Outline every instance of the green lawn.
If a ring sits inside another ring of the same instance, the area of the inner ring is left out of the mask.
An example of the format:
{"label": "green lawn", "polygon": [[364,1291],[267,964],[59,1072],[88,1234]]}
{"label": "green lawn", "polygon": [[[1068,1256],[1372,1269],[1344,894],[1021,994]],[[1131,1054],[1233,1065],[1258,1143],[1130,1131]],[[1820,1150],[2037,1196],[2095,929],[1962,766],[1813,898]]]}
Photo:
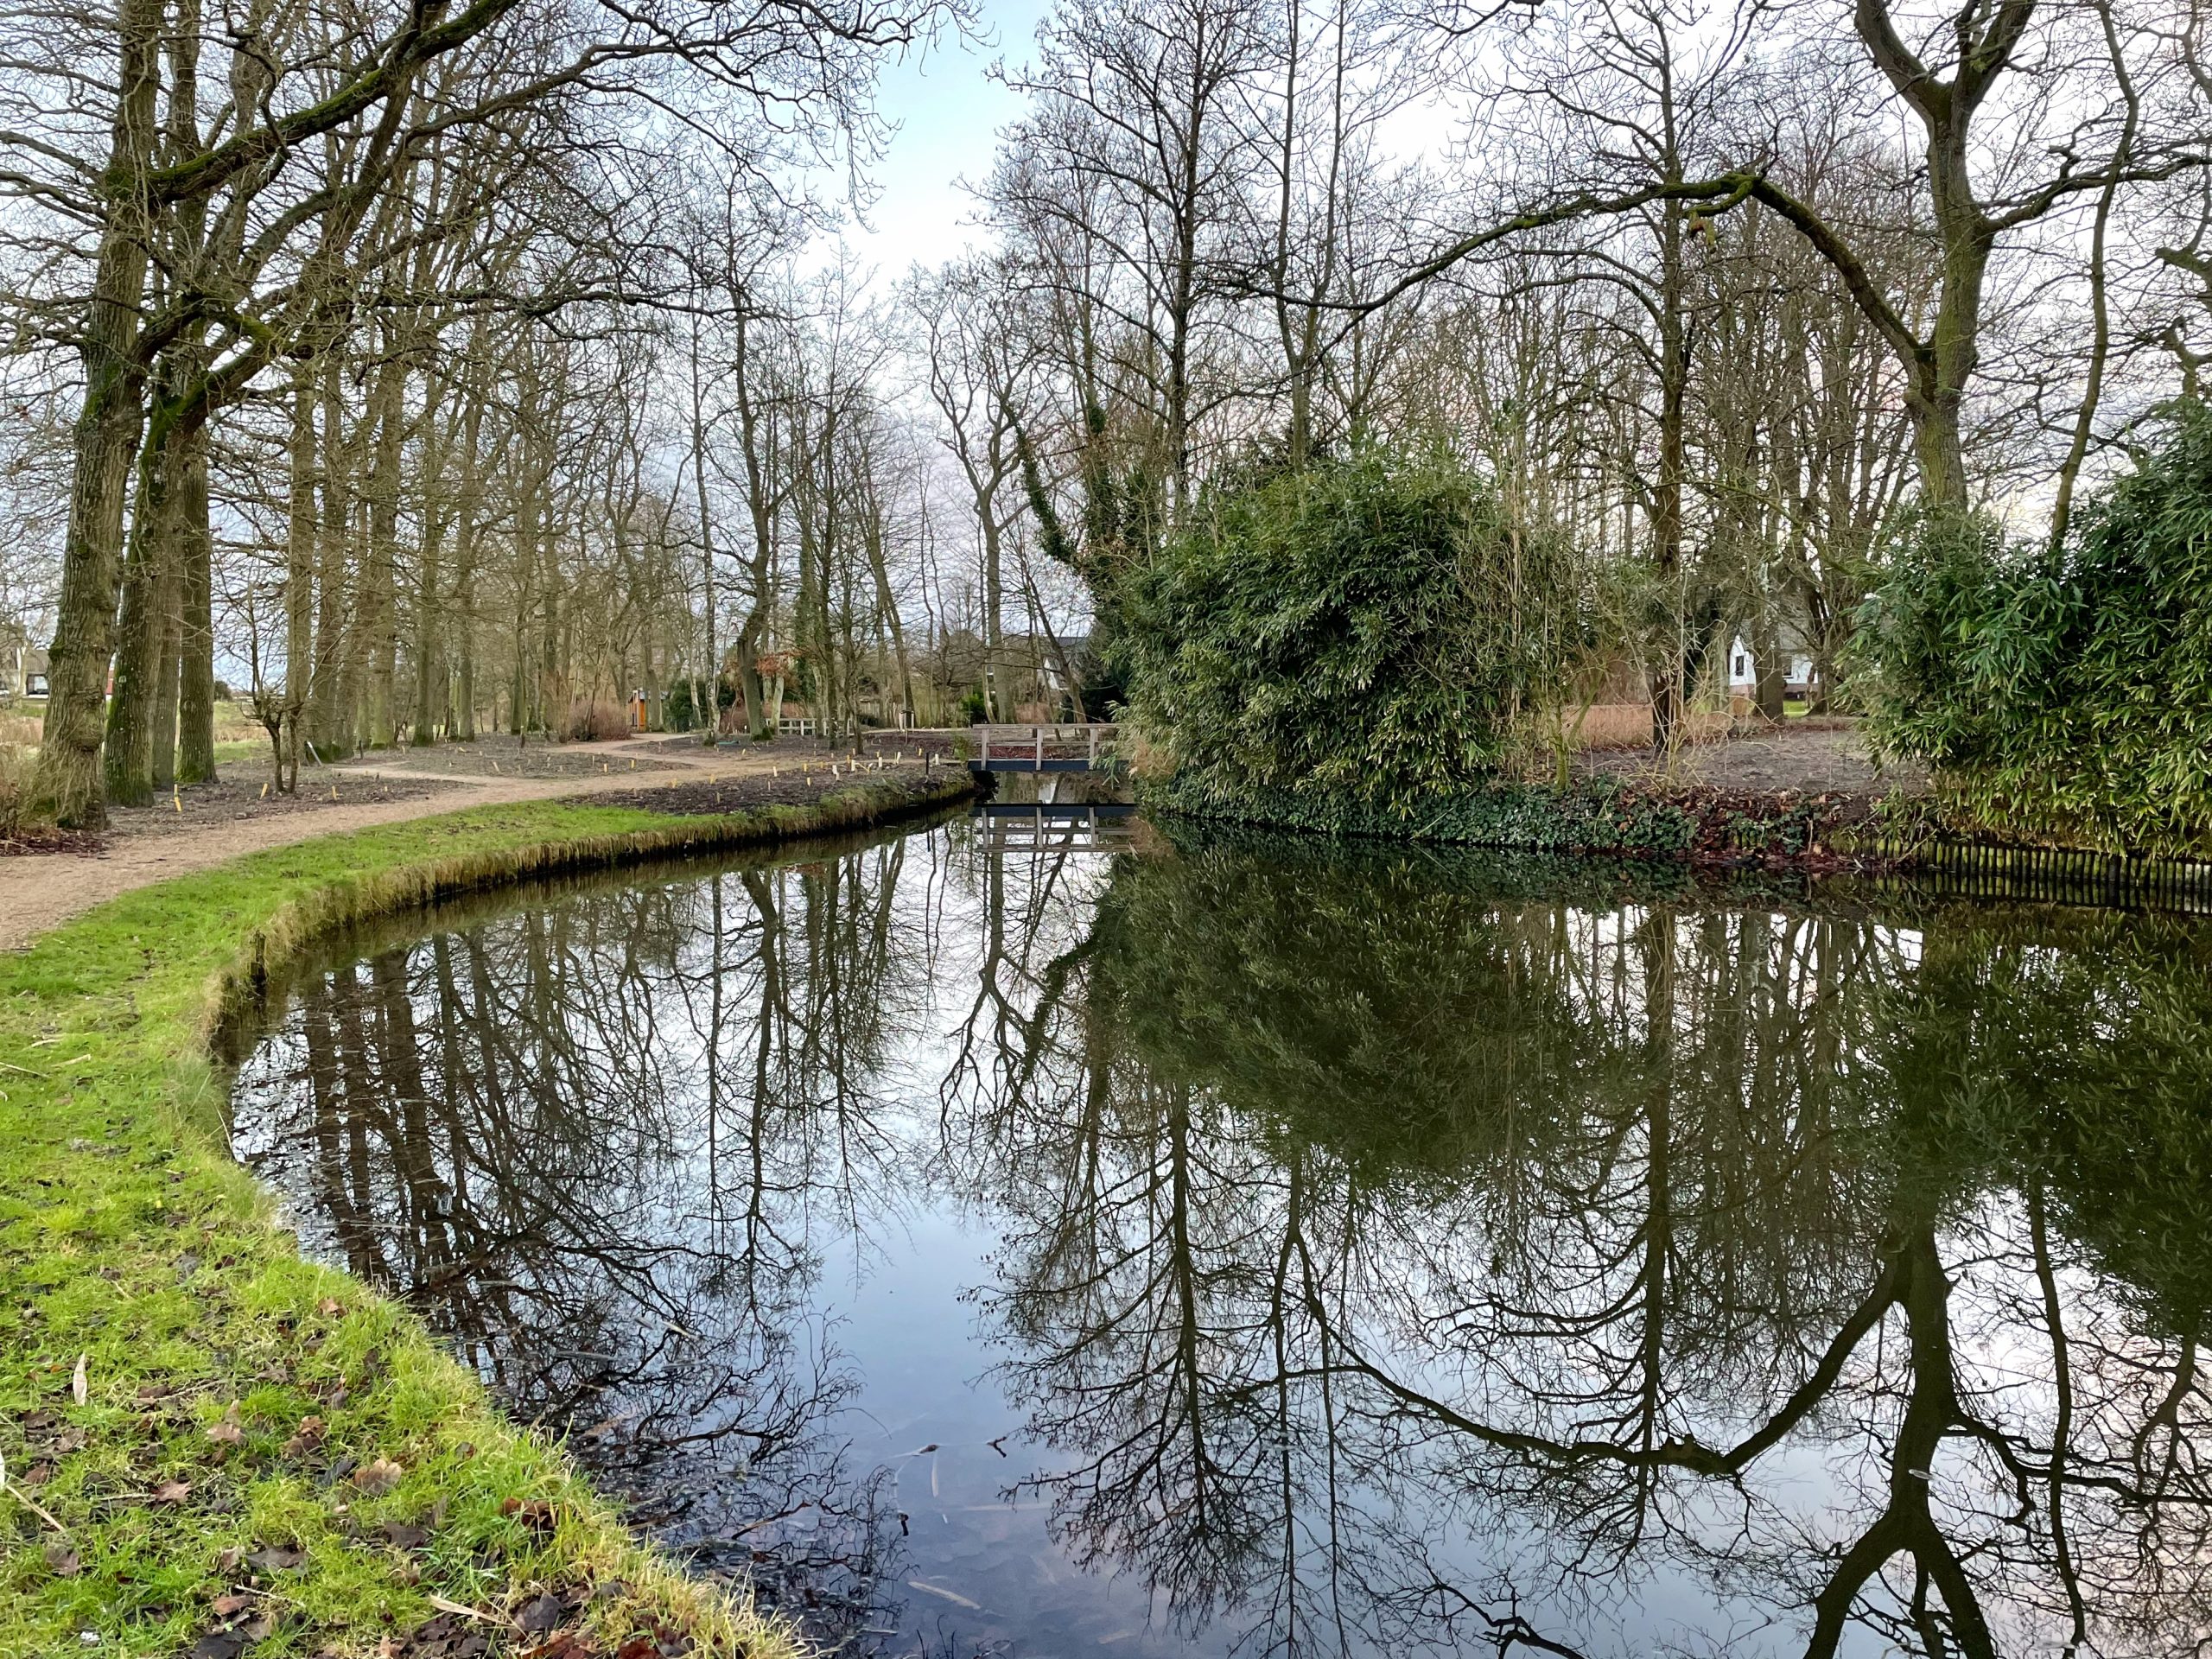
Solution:
{"label": "green lawn", "polygon": [[585,1654],[615,1654],[630,1637],[681,1629],[704,1654],[793,1653],[791,1637],[638,1544],[554,1446],[504,1421],[472,1375],[444,1356],[410,1311],[344,1275],[303,1262],[253,1182],[227,1158],[219,1122],[227,1077],[209,1056],[209,1039],[226,1002],[245,995],[253,973],[331,926],[514,876],[859,823],[878,814],[883,798],[864,786],[817,803],[716,819],[673,818],[625,809],[538,804],[420,820],[273,851],[122,897],[0,963],[0,1658],[39,1659],[69,1652],[178,1655],[229,1629],[251,1638],[253,1658],[375,1652],[381,1637],[462,1607],[488,1632],[521,1611],[587,1628]]}

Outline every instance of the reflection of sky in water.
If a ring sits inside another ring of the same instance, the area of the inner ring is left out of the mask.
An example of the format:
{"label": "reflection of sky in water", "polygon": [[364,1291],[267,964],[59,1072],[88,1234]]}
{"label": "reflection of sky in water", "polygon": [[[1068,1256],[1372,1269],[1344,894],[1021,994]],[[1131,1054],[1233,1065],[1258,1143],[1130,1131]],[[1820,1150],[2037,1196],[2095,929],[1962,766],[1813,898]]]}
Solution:
{"label": "reflection of sky in water", "polygon": [[[1469,1424],[1580,1444],[1606,1439],[1649,1329],[1665,1350],[1654,1424],[1620,1444],[1735,1446],[1781,1408],[1878,1273],[1880,1193],[1911,1160],[1837,1147],[1913,1095],[1869,998],[1895,994],[1946,948],[1924,917],[1878,924],[1789,909],[1457,893],[1417,873],[1278,873],[1252,855],[1185,868],[1096,853],[984,860],[957,828],[737,877],[607,887],[462,914],[442,941],[313,982],[240,1074],[237,1149],[282,1191],[317,1254],[396,1278],[518,1403],[592,1428],[577,1449],[674,1542],[760,1579],[766,1598],[830,1635],[891,1652],[1306,1652],[1493,1646],[1516,1630],[1595,1654],[1803,1652],[1824,1576],[1889,1500],[1891,1444],[1913,1383],[1903,1300],[1872,1324],[1812,1408],[1729,1482],[1671,1466],[1641,1484],[1484,1446]],[[1965,1398],[2025,1456],[2045,1457],[2055,1394],[2023,1200],[1970,1179],[1929,1217]],[[2006,1518],[1993,1439],[1954,1432],[1933,1455],[1938,1516],[1986,1579],[1976,1601],[1999,1651],[2025,1651],[2067,1621],[2032,1516]],[[2075,1433],[2105,1452],[2139,1428],[2161,1347],[2085,1262],[2054,1261],[2050,1290],[2110,1369],[2077,1389]],[[1867,1583],[1834,1652],[1975,1644],[1940,1597],[1897,1564]],[[2206,1621],[2194,1603],[2196,1538],[2164,1540],[2182,1593],[2121,1583],[2134,1651],[2183,1651]],[[1172,1306],[1178,1262],[1201,1285],[1195,1371],[1171,1350],[1172,1319],[1092,1331],[1085,1307]],[[1179,1110],[1191,1124],[1190,1255],[1162,1251],[1160,1145]],[[784,996],[760,1187],[748,1187],[767,942]],[[520,1123],[576,1121],[562,1141],[439,1128],[440,1105],[480,1111],[490,1073]],[[1178,1485],[1176,1435],[1137,1444],[1192,1391],[1219,1477]],[[2080,953],[2026,940],[1981,947],[1967,976],[2064,976]],[[2130,1541],[2090,1492],[2072,1496],[2080,1559],[2107,1573]],[[389,1056],[397,1025],[388,984],[401,963],[423,1091],[411,1113]],[[437,1249],[454,1213],[503,1218],[458,1266]],[[2110,1037],[2134,991],[2068,995]],[[1668,1216],[1637,1215],[1636,1180],[1666,1160]],[[455,962],[492,968],[494,1017],[458,1018],[480,990]],[[1288,1371],[1277,1376],[1264,1309],[1279,1305]],[[1109,1128],[1077,1133],[1103,1098]]]}
{"label": "reflection of sky in water", "polygon": [[[1027,1637],[1020,1651],[1185,1652],[1230,1649],[1240,1628],[1232,1617],[1192,1638],[1177,1635],[1169,1607],[1154,1602],[1139,1573],[1096,1573],[1076,1570],[1050,1534],[1048,1502],[1033,1491],[1007,1492],[1027,1478],[1051,1476],[1065,1466],[1051,1448],[1027,1440],[980,1351],[969,1287],[989,1281],[988,1236],[944,1211],[932,1209],[911,1227],[914,1252],[882,1263],[849,1299],[838,1298],[842,1345],[867,1382],[849,1408],[863,1421],[838,1424],[862,1456],[897,1468],[896,1501],[912,1526],[906,1635],[987,1646],[994,1637]],[[1610,1635],[1592,1651],[1655,1652],[1667,1640],[1694,1649],[1701,1637],[1721,1629],[1733,1633],[1720,1650],[1745,1651],[1764,1620],[1754,1602],[1731,1597],[1719,1610],[1708,1586],[1664,1575],[1575,1603],[1579,1641]],[[1491,1576],[1515,1550],[1506,1539],[1437,1538],[1437,1562],[1458,1567],[1471,1585]],[[1768,1471],[1768,1484],[1812,1506],[1827,1494],[1817,1457],[1787,1456]],[[1522,1609],[1538,1628],[1555,1628],[1552,1600],[1539,1594],[1523,1597]],[[914,1586],[913,1581],[982,1604],[978,1611]]]}

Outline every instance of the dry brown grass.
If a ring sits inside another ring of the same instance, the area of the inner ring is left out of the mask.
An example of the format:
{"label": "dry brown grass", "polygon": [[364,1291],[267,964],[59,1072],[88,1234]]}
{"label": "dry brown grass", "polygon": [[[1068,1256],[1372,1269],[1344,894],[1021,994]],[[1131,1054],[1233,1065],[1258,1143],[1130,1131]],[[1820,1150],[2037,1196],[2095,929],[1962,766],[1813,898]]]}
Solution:
{"label": "dry brown grass", "polygon": [[[265,732],[246,702],[237,700],[217,701],[213,708],[213,734],[217,743],[254,741],[265,741]],[[0,709],[0,744],[35,748],[41,741],[42,723],[40,715]]]}
{"label": "dry brown grass", "polygon": [[611,741],[630,735],[627,711],[622,705],[598,699],[577,698],[571,702],[560,735],[567,741]]}
{"label": "dry brown grass", "polygon": [[[1648,747],[1651,741],[1651,709],[1647,702],[1615,702],[1593,705],[1583,719],[1577,747],[1583,749],[1611,750]],[[1732,724],[1730,715],[1718,710],[1689,713],[1684,720],[1685,735],[1692,742],[1716,741],[1728,735]]]}
{"label": "dry brown grass", "polygon": [[218,700],[213,706],[213,735],[216,742],[255,741],[267,742],[265,730],[253,712],[251,703],[243,699]]}
{"label": "dry brown grass", "polygon": [[0,737],[0,839],[12,838],[19,833],[31,784],[35,762],[31,749]]}
{"label": "dry brown grass", "polygon": [[41,738],[42,723],[38,715],[0,709],[0,839],[12,838],[20,833],[35,767],[36,748]]}

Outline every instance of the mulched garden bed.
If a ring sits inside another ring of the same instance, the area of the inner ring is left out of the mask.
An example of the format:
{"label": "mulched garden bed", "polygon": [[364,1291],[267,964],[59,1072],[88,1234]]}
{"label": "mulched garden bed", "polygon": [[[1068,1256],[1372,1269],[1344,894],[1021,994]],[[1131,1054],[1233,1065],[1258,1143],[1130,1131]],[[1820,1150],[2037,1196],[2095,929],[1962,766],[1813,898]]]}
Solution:
{"label": "mulched garden bed", "polygon": [[674,816],[723,815],[771,804],[804,805],[858,784],[897,790],[918,803],[939,791],[958,772],[942,765],[928,767],[912,763],[876,770],[867,765],[855,770],[841,761],[834,776],[824,764],[804,771],[795,766],[778,772],[736,772],[717,779],[692,777],[628,791],[595,792],[588,798],[593,805],[628,807]]}
{"label": "mulched garden bed", "polygon": [[[849,741],[832,741],[817,737],[782,736],[758,744],[741,735],[727,735],[710,751],[696,733],[672,734],[639,740],[624,746],[626,751],[667,751],[696,760],[720,754],[766,756],[775,760],[845,760],[855,753]],[[865,757],[929,755],[942,760],[953,755],[956,743],[972,747],[972,740],[965,731],[895,731],[870,730],[862,734],[861,753]]]}
{"label": "mulched garden bed", "polygon": [[537,736],[498,736],[432,746],[367,752],[309,775],[332,774],[341,777],[353,771],[398,772],[430,778],[481,779],[552,779],[593,776],[632,769],[645,772],[668,770],[664,762],[639,754],[639,746],[611,742],[557,742]]}
{"label": "mulched garden bed", "polygon": [[50,830],[0,837],[0,857],[56,854],[93,855],[105,849],[105,837],[90,831]]}
{"label": "mulched garden bed", "polygon": [[219,823],[308,812],[340,806],[429,798],[452,787],[441,780],[350,775],[338,769],[302,767],[298,794],[283,796],[266,787],[265,775],[227,778],[160,795],[150,807],[110,806],[111,833],[117,837],[168,835]]}

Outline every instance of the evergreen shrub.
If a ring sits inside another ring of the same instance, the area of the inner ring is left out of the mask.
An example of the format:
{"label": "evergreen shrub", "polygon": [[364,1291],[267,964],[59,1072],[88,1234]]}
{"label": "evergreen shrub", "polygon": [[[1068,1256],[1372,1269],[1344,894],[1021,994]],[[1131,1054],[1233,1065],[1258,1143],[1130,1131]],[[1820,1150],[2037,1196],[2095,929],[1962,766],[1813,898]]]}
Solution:
{"label": "evergreen shrub", "polygon": [[1559,686],[1585,627],[1573,561],[1559,538],[1518,527],[1484,482],[1444,454],[1367,450],[1217,493],[1124,588],[1116,648],[1128,685],[1128,713],[1180,785],[1224,808],[1240,796],[1275,800],[1286,796],[1324,816],[1343,810],[1399,816],[1497,777],[1529,742],[1530,718]]}
{"label": "evergreen shrub", "polygon": [[2197,406],[2176,416],[2164,443],[2082,512],[2074,532],[2060,546],[2014,544],[1986,518],[1921,516],[1896,537],[1887,575],[1864,607],[1853,652],[1873,747],[1882,758],[1926,762],[1954,809],[1978,828],[2124,851],[2180,854],[2212,852],[2212,414]]}

